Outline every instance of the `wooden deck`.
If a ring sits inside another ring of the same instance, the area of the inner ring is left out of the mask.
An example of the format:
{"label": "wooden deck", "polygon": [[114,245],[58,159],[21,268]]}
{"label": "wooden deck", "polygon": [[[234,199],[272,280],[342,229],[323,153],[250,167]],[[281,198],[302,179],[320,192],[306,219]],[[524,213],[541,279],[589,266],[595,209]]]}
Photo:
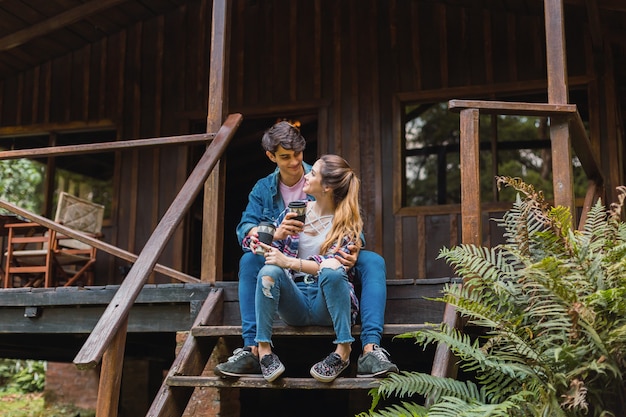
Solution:
{"label": "wooden deck", "polygon": [[[117,285],[87,287],[31,288],[0,289],[0,357],[40,359],[71,362],[118,289]],[[171,358],[176,332],[189,330],[201,306],[211,289],[209,284],[184,284],[145,285],[130,312],[128,330],[128,355],[147,355],[162,358]]]}

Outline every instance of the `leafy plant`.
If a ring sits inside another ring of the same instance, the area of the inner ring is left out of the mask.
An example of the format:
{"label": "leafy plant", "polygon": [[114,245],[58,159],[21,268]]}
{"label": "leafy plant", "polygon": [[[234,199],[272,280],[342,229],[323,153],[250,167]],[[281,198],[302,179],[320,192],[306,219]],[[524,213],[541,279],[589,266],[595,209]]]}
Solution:
{"label": "leafy plant", "polygon": [[30,360],[20,360],[0,359],[0,392],[15,392],[19,393],[38,392],[43,391],[45,384],[45,362]]}
{"label": "leafy plant", "polygon": [[[452,304],[474,332],[475,338],[442,324],[436,329],[401,335],[425,347],[430,344],[445,343],[458,358],[460,369],[468,376],[467,380],[457,380],[413,372],[391,375],[369,394],[373,395],[372,409],[360,416],[479,416],[614,417],[626,415],[624,375],[626,368],[626,225],[620,220],[626,194],[626,187],[619,187],[619,201],[607,208],[599,202],[590,209],[583,230],[572,230],[572,218],[567,208],[549,206],[540,192],[518,179],[499,177],[498,184],[514,187],[519,193],[513,207],[498,222],[504,228],[505,244],[492,248],[463,245],[440,251],[439,257],[445,259],[466,282],[463,286],[448,285],[438,300]],[[407,399],[403,403],[376,410],[380,399],[393,396]],[[412,399],[417,395],[429,397],[429,406],[418,405]]]}
{"label": "leafy plant", "polygon": [[22,393],[20,394],[0,392],[0,416],[7,417],[95,417],[95,411],[82,409],[73,405],[63,404],[48,404],[44,397],[43,393]]}
{"label": "leafy plant", "polygon": [[[43,201],[43,194],[41,190],[45,166],[42,164],[23,158],[25,159],[7,160],[0,160],[0,199],[11,202],[29,211],[38,212],[41,208]],[[6,213],[6,210],[0,209],[0,213]]]}

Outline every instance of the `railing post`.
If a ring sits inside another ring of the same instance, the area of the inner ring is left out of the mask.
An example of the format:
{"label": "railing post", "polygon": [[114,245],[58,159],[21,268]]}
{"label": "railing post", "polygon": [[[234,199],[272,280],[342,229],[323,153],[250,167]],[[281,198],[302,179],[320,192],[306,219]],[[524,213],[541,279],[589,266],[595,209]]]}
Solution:
{"label": "railing post", "polygon": [[[568,104],[567,70],[564,19],[563,0],[544,0],[544,7],[546,39],[548,94],[548,103],[553,104]],[[568,120],[564,117],[552,117],[550,123],[550,133],[552,156],[554,205],[568,207],[572,216],[572,225],[576,225],[576,213],[574,199],[572,157]]]}
{"label": "railing post", "polygon": [[126,319],[119,327],[103,356],[100,375],[96,408],[96,417],[117,417],[120,393],[125,346],[127,331],[128,319]]}
{"label": "railing post", "polygon": [[[230,34],[230,10],[232,2],[225,0],[214,0],[213,5],[211,46],[209,74],[209,91],[207,117],[207,133],[218,129],[221,124],[228,107],[227,81],[228,77],[223,74],[223,70],[228,59],[228,46]],[[224,197],[223,190],[225,186],[225,165],[223,160],[217,163],[204,187],[202,249],[201,280],[205,282],[215,282],[222,270],[223,237]]]}
{"label": "railing post", "polygon": [[[461,205],[462,227],[462,242],[479,246],[482,244],[482,221],[480,195],[479,122],[479,109],[465,109],[460,111],[460,153],[461,175]],[[432,376],[455,378],[458,370],[453,354],[447,345],[439,343],[436,349],[431,372]],[[462,329],[463,323],[456,311],[454,306],[446,304],[443,321],[448,327]],[[426,403],[432,402],[430,396]]]}
{"label": "railing post", "polygon": [[465,109],[460,112],[460,133],[461,199],[462,237],[462,242],[467,244],[482,245],[482,222],[480,192],[479,123],[479,110],[475,109]]}

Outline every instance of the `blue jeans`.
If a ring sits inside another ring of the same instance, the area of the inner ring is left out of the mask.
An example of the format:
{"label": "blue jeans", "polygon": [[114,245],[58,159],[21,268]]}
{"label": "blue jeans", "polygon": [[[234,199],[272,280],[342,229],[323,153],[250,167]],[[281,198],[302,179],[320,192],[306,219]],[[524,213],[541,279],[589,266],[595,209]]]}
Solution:
{"label": "blue jeans", "polygon": [[[369,343],[380,344],[383,328],[386,303],[386,269],[384,259],[377,253],[365,250],[361,250],[354,268],[356,273],[356,285],[361,287],[360,298],[361,330],[362,347]],[[246,251],[240,259],[239,272],[239,302],[241,317],[243,346],[255,346],[256,328],[255,297],[258,273],[265,264],[265,257]]]}
{"label": "blue jeans", "polygon": [[332,325],[335,331],[336,337],[334,343],[352,343],[354,339],[351,334],[351,315],[350,286],[346,270],[341,267],[336,269],[325,267],[320,270],[317,280],[309,284],[304,282],[296,283],[287,275],[283,269],[274,265],[266,265],[258,272],[255,301],[257,322],[257,335],[255,341],[271,343],[273,322],[276,314],[287,324],[294,326],[321,325],[323,326]]}
{"label": "blue jeans", "polygon": [[387,296],[386,273],[386,269],[385,262],[382,256],[374,252],[365,250],[361,250],[354,268],[356,281],[354,282],[355,286],[361,285],[360,298],[361,334],[360,336],[362,347],[370,343],[380,345],[382,337]]}

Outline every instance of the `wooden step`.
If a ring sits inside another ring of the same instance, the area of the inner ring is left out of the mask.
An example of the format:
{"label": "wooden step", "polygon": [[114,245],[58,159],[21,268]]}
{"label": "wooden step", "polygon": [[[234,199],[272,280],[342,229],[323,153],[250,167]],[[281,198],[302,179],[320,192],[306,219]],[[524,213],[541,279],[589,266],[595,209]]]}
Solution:
{"label": "wooden step", "polygon": [[340,390],[363,389],[369,389],[377,387],[380,383],[380,379],[374,378],[360,378],[340,377],[331,383],[323,383],[311,378],[286,377],[280,378],[270,383],[264,380],[261,376],[255,377],[226,378],[220,377],[189,376],[168,376],[166,380],[166,384],[172,387],[203,387],[226,388],[250,388],[273,389],[327,389]]}
{"label": "wooden step", "polygon": [[[334,331],[332,326],[305,326],[299,327],[282,325],[275,325],[272,332],[274,336],[282,337],[287,336],[334,336]],[[232,325],[226,326],[221,326],[196,326],[191,329],[191,334],[195,337],[241,336],[241,326],[236,326]],[[419,324],[385,324],[383,330],[383,336],[392,336],[436,327],[432,324],[417,323]],[[359,335],[361,330],[361,326],[353,326],[352,331],[353,336]]]}

